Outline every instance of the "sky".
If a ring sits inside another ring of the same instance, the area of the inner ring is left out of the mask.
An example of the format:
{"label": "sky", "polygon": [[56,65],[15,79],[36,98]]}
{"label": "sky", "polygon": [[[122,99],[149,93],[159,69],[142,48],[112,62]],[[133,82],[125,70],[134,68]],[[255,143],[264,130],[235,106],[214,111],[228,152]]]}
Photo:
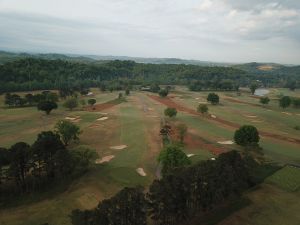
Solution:
{"label": "sky", "polygon": [[159,57],[193,59],[220,62],[273,62],[291,64],[300,64],[300,0],[25,0],[0,0],[0,50],[45,53],[63,53],[145,57]]}

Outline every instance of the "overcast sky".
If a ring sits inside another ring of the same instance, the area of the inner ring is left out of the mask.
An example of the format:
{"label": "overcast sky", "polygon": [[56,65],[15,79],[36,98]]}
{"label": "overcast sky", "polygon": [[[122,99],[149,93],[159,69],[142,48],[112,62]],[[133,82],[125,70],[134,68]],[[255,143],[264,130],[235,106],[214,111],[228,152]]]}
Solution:
{"label": "overcast sky", "polygon": [[210,61],[229,62],[275,62],[300,64],[300,0],[25,0],[0,0],[0,49],[18,51],[68,53],[106,55],[153,57],[172,57]]}

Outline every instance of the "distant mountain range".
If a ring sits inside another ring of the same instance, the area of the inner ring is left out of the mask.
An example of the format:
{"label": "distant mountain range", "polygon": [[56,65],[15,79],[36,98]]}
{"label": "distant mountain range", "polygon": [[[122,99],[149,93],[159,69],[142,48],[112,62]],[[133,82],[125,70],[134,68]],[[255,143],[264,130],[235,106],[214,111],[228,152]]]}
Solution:
{"label": "distant mountain range", "polygon": [[51,53],[45,54],[23,53],[16,53],[4,51],[0,51],[0,64],[17,60],[22,58],[29,57],[48,59],[53,60],[57,59],[75,61],[82,62],[86,62],[114,60],[129,60],[134,61],[138,63],[157,64],[185,64],[189,65],[212,66],[229,66],[234,64],[226,63],[214,62],[195,60],[190,60],[175,58],[147,58],[139,57],[117,56],[109,56],[87,55],[63,54],[59,54]]}
{"label": "distant mountain range", "polygon": [[0,64],[3,64],[7,62],[11,62],[20,59],[28,57],[39,58],[51,60],[55,60],[59,59],[64,60],[75,62],[92,63],[101,63],[108,60],[129,60],[134,61],[138,63],[157,64],[182,64],[204,66],[217,66],[232,67],[237,68],[250,73],[261,74],[271,74],[269,73],[279,74],[292,73],[296,75],[300,75],[300,66],[285,65],[272,63],[256,63],[256,62],[241,64],[228,63],[214,62],[195,60],[190,60],[175,58],[147,58],[139,57],[117,56],[109,56],[87,55],[65,54],[60,54],[50,53],[46,54],[24,53],[17,53],[4,51],[0,51]]}

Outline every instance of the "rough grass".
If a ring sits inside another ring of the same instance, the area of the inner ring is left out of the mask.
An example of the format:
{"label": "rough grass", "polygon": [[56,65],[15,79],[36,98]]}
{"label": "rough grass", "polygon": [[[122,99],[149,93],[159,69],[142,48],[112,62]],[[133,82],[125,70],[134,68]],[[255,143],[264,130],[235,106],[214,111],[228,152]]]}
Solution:
{"label": "rough grass", "polygon": [[299,202],[300,196],[300,191],[292,192],[288,192],[277,187],[272,185],[267,184],[263,184],[260,188],[249,192],[246,196],[250,199],[251,203],[250,205],[242,209],[235,212],[217,225],[271,225],[299,225],[300,217],[300,206]]}
{"label": "rough grass", "polygon": [[295,191],[299,190],[300,186],[300,168],[295,167],[291,166],[285,166],[284,168],[278,171],[267,179],[267,182],[274,184],[279,187],[287,191]]}

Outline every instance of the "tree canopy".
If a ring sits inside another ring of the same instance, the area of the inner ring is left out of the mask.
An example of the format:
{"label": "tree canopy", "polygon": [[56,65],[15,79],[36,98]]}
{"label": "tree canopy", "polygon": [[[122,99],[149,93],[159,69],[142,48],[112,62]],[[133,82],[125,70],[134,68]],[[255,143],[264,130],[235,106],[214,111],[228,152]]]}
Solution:
{"label": "tree canopy", "polygon": [[184,152],[183,153],[182,149],[175,145],[168,145],[161,151],[159,155],[158,160],[162,165],[163,167],[162,172],[165,176],[168,172],[169,173],[176,168],[184,166],[189,165],[191,162]]}
{"label": "tree canopy", "polygon": [[207,99],[207,101],[214,105],[218,104],[219,102],[219,96],[217,94],[213,93],[209,93]]}
{"label": "tree canopy", "polygon": [[177,110],[174,108],[168,108],[170,107],[166,108],[164,112],[165,116],[167,116],[171,118],[176,116],[177,114]]}
{"label": "tree canopy", "polygon": [[244,125],[235,131],[234,138],[235,142],[239,145],[244,146],[248,146],[257,145],[259,141],[260,138],[259,135],[257,128],[251,125]]}

